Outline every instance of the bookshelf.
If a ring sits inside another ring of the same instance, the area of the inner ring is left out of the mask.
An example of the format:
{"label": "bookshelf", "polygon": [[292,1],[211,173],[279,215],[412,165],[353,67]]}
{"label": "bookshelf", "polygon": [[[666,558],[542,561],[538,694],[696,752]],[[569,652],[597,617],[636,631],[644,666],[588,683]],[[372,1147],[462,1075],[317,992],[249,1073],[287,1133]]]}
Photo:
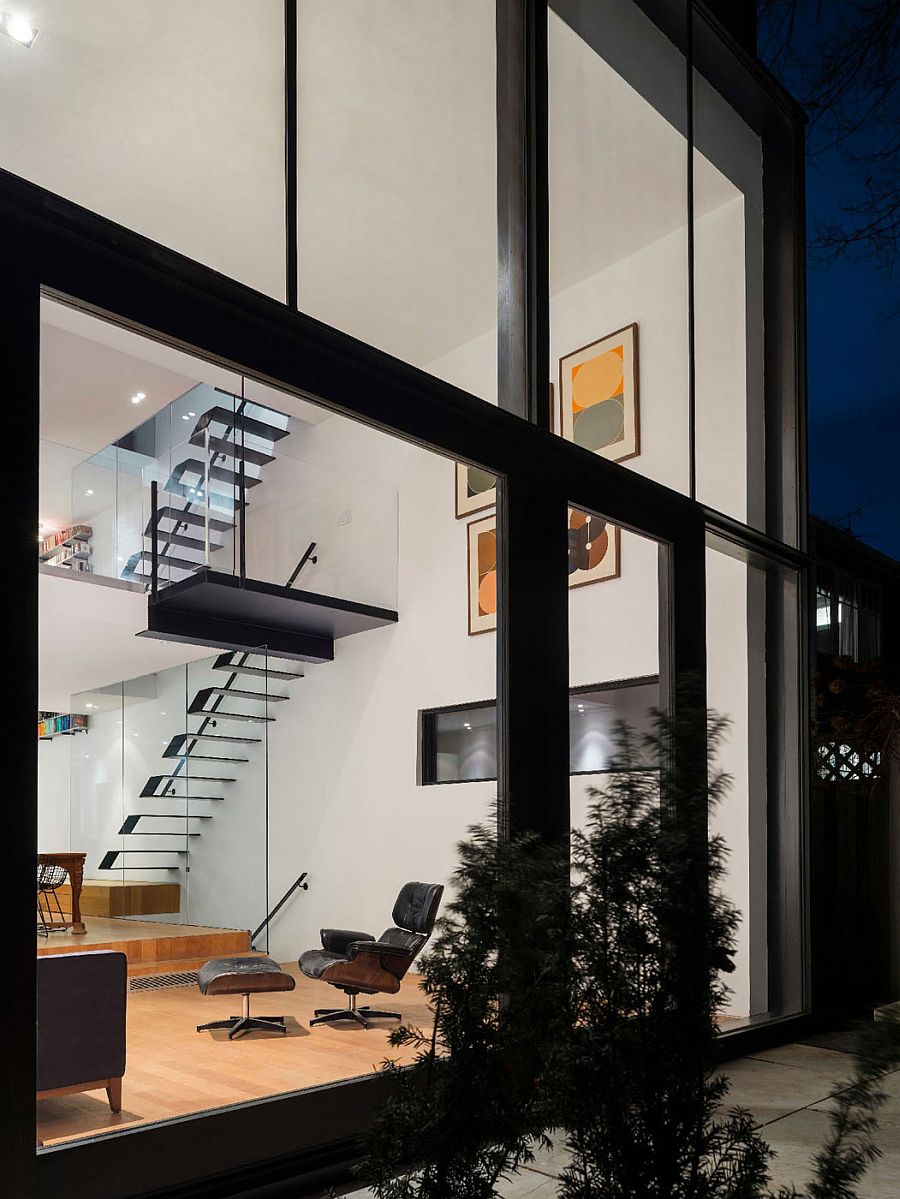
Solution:
{"label": "bookshelf", "polygon": [[59,531],[42,540],[39,545],[39,560],[46,565],[62,567],[79,572],[91,572],[91,544],[92,530],[90,526],[80,524]]}
{"label": "bookshelf", "polygon": [[50,740],[58,736],[72,736],[78,733],[87,733],[89,720],[88,715],[69,713],[38,712],[38,740]]}

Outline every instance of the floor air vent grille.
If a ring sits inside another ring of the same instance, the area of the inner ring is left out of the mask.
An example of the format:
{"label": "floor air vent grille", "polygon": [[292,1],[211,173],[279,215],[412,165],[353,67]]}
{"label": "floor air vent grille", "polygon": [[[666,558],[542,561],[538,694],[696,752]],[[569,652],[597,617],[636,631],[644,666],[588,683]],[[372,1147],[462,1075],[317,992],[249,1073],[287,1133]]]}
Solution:
{"label": "floor air vent grille", "polygon": [[195,970],[154,975],[148,975],[133,977],[129,980],[129,991],[142,991],[181,986],[198,985],[198,974]]}

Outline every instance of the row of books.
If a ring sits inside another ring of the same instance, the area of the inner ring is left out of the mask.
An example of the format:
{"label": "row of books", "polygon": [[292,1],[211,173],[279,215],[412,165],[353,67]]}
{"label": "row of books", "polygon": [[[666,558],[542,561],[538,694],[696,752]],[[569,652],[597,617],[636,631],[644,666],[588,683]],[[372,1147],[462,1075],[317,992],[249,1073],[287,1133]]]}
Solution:
{"label": "row of books", "polygon": [[39,546],[39,557],[43,560],[49,560],[58,547],[80,545],[82,550],[89,551],[89,542],[92,535],[92,527],[85,525],[79,524],[58,531],[43,539]]}
{"label": "row of books", "polygon": [[86,732],[88,727],[88,715],[70,713],[66,714],[42,713],[38,721],[38,739],[47,739],[57,735],[72,735],[77,732]]}
{"label": "row of books", "polygon": [[83,572],[90,572],[91,567],[90,560],[90,545],[86,542],[75,542],[70,545],[64,545],[50,555],[42,559],[46,565],[55,566],[66,566],[70,569]]}

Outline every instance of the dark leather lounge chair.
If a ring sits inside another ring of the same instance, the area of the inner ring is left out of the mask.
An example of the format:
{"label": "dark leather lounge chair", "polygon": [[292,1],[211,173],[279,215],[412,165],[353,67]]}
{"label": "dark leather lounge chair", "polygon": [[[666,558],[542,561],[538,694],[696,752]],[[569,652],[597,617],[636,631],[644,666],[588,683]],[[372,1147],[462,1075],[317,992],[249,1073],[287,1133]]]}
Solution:
{"label": "dark leather lounge chair", "polygon": [[305,951],[299,959],[300,970],[308,977],[326,982],[348,994],[348,1007],[334,1009],[317,1009],[310,1025],[347,1019],[357,1022],[367,1029],[371,1018],[401,1019],[401,1013],[375,1010],[368,1007],[357,1008],[357,994],[398,993],[402,979],[431,935],[443,891],[443,886],[410,881],[401,888],[392,913],[393,924],[377,940],[370,934],[351,930],[321,929],[322,948]]}

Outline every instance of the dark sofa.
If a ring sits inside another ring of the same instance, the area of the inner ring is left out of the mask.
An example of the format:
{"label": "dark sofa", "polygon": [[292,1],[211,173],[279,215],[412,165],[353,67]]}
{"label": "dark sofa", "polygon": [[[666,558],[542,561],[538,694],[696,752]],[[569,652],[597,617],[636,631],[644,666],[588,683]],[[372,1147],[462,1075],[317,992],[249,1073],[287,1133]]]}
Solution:
{"label": "dark sofa", "polygon": [[48,954],[37,957],[37,1099],[105,1087],[112,1112],[121,1110],[122,1079],[125,1069],[127,966],[125,954],[111,951]]}

